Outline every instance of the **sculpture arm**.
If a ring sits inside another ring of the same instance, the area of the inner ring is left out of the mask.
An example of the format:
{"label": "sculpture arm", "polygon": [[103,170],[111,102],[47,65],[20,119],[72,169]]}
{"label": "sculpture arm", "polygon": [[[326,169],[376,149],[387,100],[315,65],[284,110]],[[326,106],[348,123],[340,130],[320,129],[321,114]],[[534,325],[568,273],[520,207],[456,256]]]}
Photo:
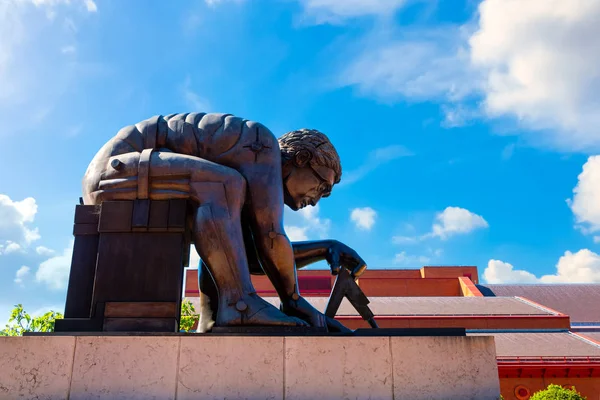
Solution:
{"label": "sculpture arm", "polygon": [[326,260],[327,254],[332,242],[331,240],[321,240],[317,241],[310,241],[292,242],[292,246],[297,270],[309,265],[321,261]]}
{"label": "sculpture arm", "polygon": [[242,228],[245,248],[248,261],[248,265],[251,275],[266,275],[259,260],[258,256],[255,242],[248,222],[248,218],[244,217],[242,220]]}
{"label": "sculpture arm", "polygon": [[247,181],[248,198],[244,212],[246,216],[255,246],[258,258],[265,273],[272,283],[282,301],[290,299],[294,294],[298,295],[297,286],[297,279],[292,245],[285,233],[283,225],[283,210],[284,204],[282,184],[281,156],[277,140],[267,129],[257,123],[258,127],[252,125],[249,130],[259,129],[260,135],[260,141],[262,148],[250,162],[245,162],[238,168]]}
{"label": "sculpture arm", "polygon": [[[313,241],[291,242],[293,251],[296,269],[300,269],[317,262],[326,260],[328,249],[330,248],[332,241],[330,240],[322,240],[318,241]],[[260,275],[264,275],[264,272],[257,257],[255,243],[248,229],[244,229],[244,237],[249,266],[251,274]]]}
{"label": "sculpture arm", "polygon": [[348,246],[336,240],[323,240],[319,241],[314,241],[296,242],[292,244],[295,258],[296,266],[299,269],[318,261],[326,260],[331,268],[332,274],[336,275],[342,267],[348,269],[354,277],[360,276],[367,268],[366,262],[359,256],[357,252]]}

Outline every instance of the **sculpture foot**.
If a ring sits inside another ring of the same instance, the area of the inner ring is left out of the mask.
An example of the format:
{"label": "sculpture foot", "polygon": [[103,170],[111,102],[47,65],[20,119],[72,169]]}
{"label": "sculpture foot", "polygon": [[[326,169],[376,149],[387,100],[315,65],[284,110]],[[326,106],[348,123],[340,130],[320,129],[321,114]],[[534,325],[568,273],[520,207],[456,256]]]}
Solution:
{"label": "sculpture foot", "polygon": [[218,314],[214,326],[222,327],[243,326],[309,326],[308,323],[298,318],[288,316],[266,301],[255,294],[251,294],[246,296],[235,304],[220,304]]}

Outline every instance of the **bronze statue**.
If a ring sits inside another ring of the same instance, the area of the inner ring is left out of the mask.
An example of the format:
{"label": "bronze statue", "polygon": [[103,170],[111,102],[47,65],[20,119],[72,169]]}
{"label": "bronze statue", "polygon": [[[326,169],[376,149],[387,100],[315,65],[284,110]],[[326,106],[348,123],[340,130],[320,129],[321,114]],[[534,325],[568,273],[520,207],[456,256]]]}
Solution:
{"label": "bronze statue", "polygon": [[[200,288],[204,306],[210,301],[216,326],[305,326],[326,327],[331,330],[345,330],[342,325],[315,309],[299,294],[296,269],[320,260],[326,260],[335,274],[344,266],[356,277],[365,270],[366,264],[356,252],[342,243],[332,240],[290,243],[283,226],[283,204],[294,210],[316,204],[323,197],[329,196],[333,187],[341,179],[341,165],[336,150],[324,134],[315,130],[303,129],[291,132],[278,139],[264,125],[227,114],[188,113],[154,117],[123,128],[100,149],[89,166],[83,180],[84,204],[98,204],[105,200],[164,199],[189,199],[197,206],[194,218],[193,241],[202,261],[200,272]],[[280,311],[256,294],[250,279],[251,274],[266,274],[274,286],[281,301]]]}

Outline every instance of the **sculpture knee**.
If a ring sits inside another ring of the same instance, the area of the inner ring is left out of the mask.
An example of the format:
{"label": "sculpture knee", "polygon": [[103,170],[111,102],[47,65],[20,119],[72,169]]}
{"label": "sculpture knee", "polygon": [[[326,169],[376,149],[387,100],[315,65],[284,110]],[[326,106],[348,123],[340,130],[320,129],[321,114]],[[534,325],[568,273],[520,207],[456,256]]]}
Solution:
{"label": "sculpture knee", "polygon": [[245,178],[238,172],[232,169],[224,181],[225,189],[228,202],[230,207],[240,213],[244,204],[246,196],[246,188],[247,184]]}
{"label": "sculpture knee", "polygon": [[205,205],[209,205],[211,211],[212,217],[215,221],[223,219],[229,220],[239,218],[246,198],[246,181],[240,173],[230,168],[226,168],[219,172],[218,181],[200,181],[191,183],[191,194],[198,202],[199,207]]}

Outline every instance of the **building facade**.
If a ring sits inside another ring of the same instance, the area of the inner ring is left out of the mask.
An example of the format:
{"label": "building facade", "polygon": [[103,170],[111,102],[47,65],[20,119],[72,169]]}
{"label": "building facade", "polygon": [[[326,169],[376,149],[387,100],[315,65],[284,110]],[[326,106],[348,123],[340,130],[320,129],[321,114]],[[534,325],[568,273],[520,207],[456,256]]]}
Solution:
{"label": "building facade", "polygon": [[[359,285],[370,301],[369,305],[379,326],[383,328],[465,328],[468,335],[491,335],[495,337],[498,368],[503,398],[523,400],[552,383],[569,387],[573,386],[590,400],[600,400],[600,284],[488,285],[479,284],[477,266],[426,266],[418,270],[367,270],[358,280]],[[335,281],[329,270],[301,270],[298,274],[300,291],[317,309],[324,310]],[[351,329],[370,327],[345,299],[335,318]],[[258,294],[273,304],[278,306],[278,297],[266,276],[252,276]],[[185,296],[198,306],[197,270],[189,269],[186,274]]]}

